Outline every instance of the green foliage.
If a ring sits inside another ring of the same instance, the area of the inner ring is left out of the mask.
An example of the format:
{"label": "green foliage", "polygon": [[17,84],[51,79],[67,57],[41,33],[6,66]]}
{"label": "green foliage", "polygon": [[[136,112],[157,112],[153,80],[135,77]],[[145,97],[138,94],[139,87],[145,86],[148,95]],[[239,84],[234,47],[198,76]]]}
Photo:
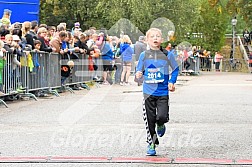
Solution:
{"label": "green foliage", "polygon": [[221,6],[219,6],[211,7],[210,4],[206,3],[202,3],[201,8],[200,14],[202,18],[203,19],[198,22],[199,30],[203,33],[204,39],[204,40],[202,44],[203,48],[214,51],[216,51],[220,50],[224,43],[226,30],[229,23],[229,18],[227,14],[221,11],[220,10]]}
{"label": "green foliage", "polygon": [[[237,14],[238,22],[237,29],[239,26],[243,27],[245,22],[241,21],[243,19],[250,24],[252,20],[252,2],[247,0],[164,0],[98,0],[71,0],[41,0],[41,7],[40,16],[41,23],[46,23],[49,25],[57,25],[61,22],[66,22],[69,29],[73,26],[74,22],[78,21],[81,23],[82,29],[88,29],[91,25],[98,29],[102,28],[111,29],[113,26],[113,31],[117,36],[123,31],[132,33],[136,37],[139,32],[145,33],[150,27],[153,21],[162,17],[167,18],[173,22],[175,26],[175,38],[176,40],[171,43],[178,44],[183,41],[187,41],[194,45],[200,45],[207,49],[214,50],[219,50],[224,43],[225,33],[231,31],[230,23],[233,16]],[[122,18],[128,19],[131,24],[127,27],[117,23]],[[193,33],[203,34],[203,38],[198,37],[194,37]]]}

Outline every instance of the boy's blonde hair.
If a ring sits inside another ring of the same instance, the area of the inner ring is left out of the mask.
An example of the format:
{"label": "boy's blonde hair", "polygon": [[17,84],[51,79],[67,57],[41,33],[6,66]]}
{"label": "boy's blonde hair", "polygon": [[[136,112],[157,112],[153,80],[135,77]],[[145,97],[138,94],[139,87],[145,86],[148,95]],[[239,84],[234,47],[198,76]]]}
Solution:
{"label": "boy's blonde hair", "polygon": [[148,37],[150,33],[150,32],[154,31],[158,32],[162,37],[162,31],[160,29],[156,28],[150,28],[146,33],[146,38],[148,38]]}
{"label": "boy's blonde hair", "polygon": [[8,39],[13,39],[13,36],[11,34],[8,34],[6,35],[5,36],[6,41]]}

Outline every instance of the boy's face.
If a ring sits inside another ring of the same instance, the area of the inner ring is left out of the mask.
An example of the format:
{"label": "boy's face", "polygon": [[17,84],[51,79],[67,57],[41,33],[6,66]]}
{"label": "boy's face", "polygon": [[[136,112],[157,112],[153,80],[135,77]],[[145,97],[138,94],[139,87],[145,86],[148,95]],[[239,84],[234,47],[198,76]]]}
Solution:
{"label": "boy's face", "polygon": [[9,45],[11,45],[13,41],[13,38],[11,37],[7,38],[6,37],[5,42]]}
{"label": "boy's face", "polygon": [[93,35],[92,38],[95,42],[96,41],[98,40],[98,35]]}
{"label": "boy's face", "polygon": [[156,50],[158,50],[159,49],[162,42],[162,34],[161,36],[160,32],[156,31],[152,31],[148,34],[147,39],[147,41],[151,49]]}
{"label": "boy's face", "polygon": [[37,44],[33,47],[35,47],[35,49],[39,50],[41,45],[39,44]]}
{"label": "boy's face", "polygon": [[50,37],[47,35],[49,34],[45,35],[44,39],[47,41],[49,41]]}

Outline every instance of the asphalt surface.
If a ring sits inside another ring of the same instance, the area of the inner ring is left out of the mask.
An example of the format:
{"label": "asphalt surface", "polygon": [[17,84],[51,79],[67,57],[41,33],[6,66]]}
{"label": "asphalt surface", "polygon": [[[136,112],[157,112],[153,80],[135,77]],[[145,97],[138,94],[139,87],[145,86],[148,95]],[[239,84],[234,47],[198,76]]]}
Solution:
{"label": "asphalt surface", "polygon": [[[133,83],[129,86],[112,85],[114,86],[101,85],[99,88],[93,87],[89,90],[75,91],[74,95],[69,92],[64,93],[59,97],[41,98],[37,101],[33,100],[24,101],[8,102],[9,109],[0,104],[0,157],[0,162],[18,162],[17,158],[24,157],[24,161],[28,162],[33,161],[35,157],[45,157],[47,163],[32,163],[28,164],[0,163],[0,166],[67,166],[165,166],[163,161],[158,164],[154,161],[146,159],[146,136],[141,107],[142,97],[142,88]],[[174,93],[170,93],[170,121],[167,125],[167,132],[160,140],[160,144],[157,149],[157,156],[152,159],[165,158],[166,163],[175,163],[174,166],[218,166],[218,164],[244,164],[252,164],[252,94],[252,75],[248,74],[228,73],[212,73],[203,73],[199,76],[180,76]],[[88,161],[82,161],[84,157],[93,157]],[[11,157],[8,161],[1,158]],[[134,162],[135,158],[143,158]],[[55,161],[54,157],[61,157]],[[79,162],[75,164],[73,159]]]}

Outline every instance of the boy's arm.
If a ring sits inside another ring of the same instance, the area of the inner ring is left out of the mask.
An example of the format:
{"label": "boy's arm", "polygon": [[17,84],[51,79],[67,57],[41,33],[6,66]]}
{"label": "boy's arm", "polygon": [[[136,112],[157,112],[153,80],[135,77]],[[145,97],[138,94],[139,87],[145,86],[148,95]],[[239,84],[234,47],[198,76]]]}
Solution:
{"label": "boy's arm", "polygon": [[3,45],[5,46],[3,47],[7,52],[12,53],[14,52],[14,49],[7,45]]}
{"label": "boy's arm", "polygon": [[145,53],[146,52],[142,52],[139,57],[139,60],[136,68],[136,72],[141,71],[139,72],[143,72],[144,61],[143,61]]}
{"label": "boy's arm", "polygon": [[172,70],[171,76],[169,80],[169,83],[175,84],[177,80],[178,72],[179,74],[179,67],[174,57],[174,55],[171,51],[168,55],[169,65],[171,66]]}
{"label": "boy's arm", "polygon": [[144,65],[144,60],[145,52],[142,52],[139,57],[139,59],[136,69],[136,78],[138,78],[138,79],[142,77],[144,68],[143,69]]}

